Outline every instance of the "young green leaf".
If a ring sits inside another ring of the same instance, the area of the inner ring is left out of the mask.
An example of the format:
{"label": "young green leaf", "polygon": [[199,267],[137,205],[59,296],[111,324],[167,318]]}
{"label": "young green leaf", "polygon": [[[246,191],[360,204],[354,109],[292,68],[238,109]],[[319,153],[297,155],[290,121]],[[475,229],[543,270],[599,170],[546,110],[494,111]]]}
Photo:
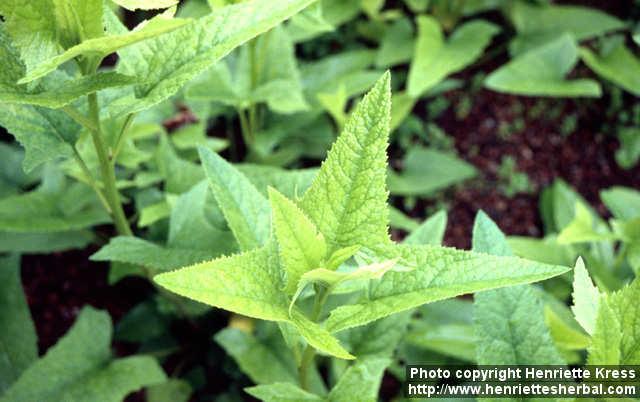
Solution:
{"label": "young green leaf", "polygon": [[120,6],[127,9],[131,11],[140,10],[147,10],[162,9],[171,7],[177,4],[180,0],[111,0]]}
{"label": "young green leaf", "polygon": [[[474,300],[475,315],[475,333],[478,338],[477,361],[479,365],[503,364],[507,365],[530,364],[564,364],[553,342],[549,331],[544,320],[544,312],[542,303],[531,286],[522,285],[477,293]],[[478,212],[473,231],[473,250],[506,256],[513,255],[504,235],[493,221],[484,212]]]}
{"label": "young green leaf", "polygon": [[353,366],[349,367],[328,395],[327,401],[332,402],[340,402],[353,400],[354,395],[358,395],[357,400],[361,402],[375,402],[378,398],[378,392],[384,371],[390,363],[389,359],[373,357],[357,361]]}
{"label": "young green leaf", "polygon": [[160,285],[178,294],[209,305],[221,308],[251,317],[275,321],[289,321],[287,296],[281,291],[280,276],[280,269],[274,245],[269,244],[264,247],[228,257],[223,257],[191,266],[180,270],[158,275],[153,279]]}
{"label": "young green leaf", "polygon": [[241,250],[249,250],[264,245],[269,236],[270,226],[270,208],[267,199],[255,189],[246,177],[220,156],[205,148],[199,147],[199,153],[202,164],[215,198],[237,240]]}
{"label": "young green leaf", "polygon": [[414,50],[414,29],[410,20],[406,18],[400,18],[387,28],[383,37],[376,55],[376,66],[380,68],[387,68],[392,66],[410,61],[412,55]]}
{"label": "young green leaf", "polygon": [[589,335],[593,335],[595,329],[595,325],[600,298],[600,294],[598,290],[594,285],[584,264],[583,260],[579,258],[574,269],[573,296],[573,304],[571,308],[577,320]]}
{"label": "young green leaf", "polygon": [[600,192],[600,197],[604,203],[611,212],[615,218],[623,220],[629,220],[640,217],[640,192],[631,188],[615,186]]}
{"label": "young green leaf", "polygon": [[387,230],[388,210],[386,202],[387,194],[385,183],[386,161],[386,150],[389,131],[390,111],[390,74],[386,73],[359,104],[346,124],[343,132],[331,149],[326,160],[302,200],[301,207],[316,224],[327,241],[329,254],[343,247],[356,245],[371,246],[389,242]]}
{"label": "young green leaf", "polygon": [[594,229],[593,216],[590,210],[581,202],[576,202],[574,219],[559,233],[557,240],[559,244],[569,244],[585,242],[592,242],[610,240],[614,238],[612,234],[608,233],[599,233]]}
{"label": "young green leaf", "polygon": [[[126,98],[112,105],[109,114],[118,115],[144,110],[168,98],[181,89],[184,84],[220,60],[235,48],[260,34],[269,30],[314,2],[315,0],[252,0],[214,10],[211,14],[167,34],[141,42],[118,51],[121,62],[118,69],[139,77],[145,77],[145,82],[136,86],[135,96]],[[144,62],[140,62],[140,57],[144,57]]]}
{"label": "young green leaf", "polygon": [[167,382],[149,387],[146,392],[147,400],[149,402],[188,402],[191,397],[193,391],[191,385],[186,380],[176,379],[169,379]]}
{"label": "young green leaf", "polygon": [[564,78],[578,61],[578,50],[575,40],[572,36],[565,34],[549,43],[529,51],[517,57],[490,74],[485,81],[485,86],[495,91],[525,95],[536,96],[565,97],[598,97],[602,94],[598,83],[589,79],[580,79],[568,80]]}
{"label": "young green leaf", "polygon": [[451,74],[462,69],[473,62],[490,42],[492,37],[500,30],[496,25],[480,20],[474,21],[464,24],[457,29],[445,43],[439,22],[435,18],[427,16],[419,16],[417,20],[418,34],[415,51],[409,74],[407,87],[409,96],[416,98]]}
{"label": "young green leaf", "polygon": [[103,0],[51,0],[54,13],[59,43],[65,48],[70,47],[84,40],[100,37],[104,34],[102,23],[103,7]]}
{"label": "young green leaf", "polygon": [[323,237],[317,230],[315,226],[293,202],[282,195],[274,189],[269,188],[269,198],[273,213],[272,217],[275,234],[278,244],[281,264],[285,274],[285,284],[284,291],[290,295],[295,292],[301,277],[310,271],[319,267],[326,253],[326,244]]}
{"label": "young green leaf", "polygon": [[341,306],[332,311],[326,323],[327,328],[333,332],[364,324],[389,315],[428,303],[468,293],[501,287],[539,281],[565,272],[570,269],[565,267],[542,264],[514,257],[501,257],[434,246],[422,246],[395,245],[376,247],[376,259],[391,259],[400,257],[399,264],[414,269],[408,272],[388,272],[382,279],[371,286],[368,300],[353,305]]}
{"label": "young green leaf", "polygon": [[0,396],[38,357],[36,333],[23,290],[20,275],[20,258],[14,255],[0,258],[0,306],[3,306],[0,310]]}
{"label": "young green leaf", "polygon": [[322,402],[326,400],[314,394],[308,392],[291,383],[277,383],[279,382],[265,385],[261,385],[245,388],[245,391],[251,395],[265,402]]}

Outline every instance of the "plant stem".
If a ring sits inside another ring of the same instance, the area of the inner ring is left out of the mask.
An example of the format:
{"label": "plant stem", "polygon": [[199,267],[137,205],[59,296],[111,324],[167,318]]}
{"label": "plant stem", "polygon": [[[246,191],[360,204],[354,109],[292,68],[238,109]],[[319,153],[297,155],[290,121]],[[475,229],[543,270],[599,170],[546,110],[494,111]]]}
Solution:
{"label": "plant stem", "polygon": [[105,142],[103,137],[100,122],[99,107],[96,93],[88,94],[89,111],[90,119],[92,119],[95,130],[90,130],[95,149],[98,157],[103,185],[105,198],[110,207],[111,215],[117,230],[120,235],[131,236],[133,235],[125,215],[116,186],[116,180],[114,167],[111,163]]}
{"label": "plant stem", "polygon": [[[309,391],[309,370],[314,364],[315,350],[311,345],[307,344],[302,356],[301,362],[299,368],[299,379],[301,388],[305,390]],[[321,315],[324,304],[330,292],[326,289],[318,286],[315,287],[316,291],[311,320],[317,322]]]}
{"label": "plant stem", "polygon": [[86,177],[89,184],[94,190],[107,212],[111,214],[111,208],[100,188],[99,184],[95,180],[89,169],[79,153],[75,147],[73,146],[74,158],[80,167]]}
{"label": "plant stem", "polygon": [[248,149],[252,150],[253,144],[253,133],[251,129],[251,126],[247,118],[245,111],[242,109],[238,109],[237,112],[239,117],[241,128],[241,132],[244,142]]}
{"label": "plant stem", "polygon": [[123,145],[126,132],[131,125],[134,119],[135,115],[134,113],[129,113],[126,117],[122,127],[117,138],[113,153],[111,157],[112,163],[114,166],[117,158],[117,157],[120,152]]}

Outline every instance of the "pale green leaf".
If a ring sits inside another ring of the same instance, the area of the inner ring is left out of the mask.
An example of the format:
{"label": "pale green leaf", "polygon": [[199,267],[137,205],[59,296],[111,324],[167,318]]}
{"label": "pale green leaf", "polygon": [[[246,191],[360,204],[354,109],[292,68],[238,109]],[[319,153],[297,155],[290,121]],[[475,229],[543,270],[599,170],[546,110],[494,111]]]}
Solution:
{"label": "pale green leaf", "polygon": [[287,296],[281,291],[280,272],[277,255],[272,244],[264,247],[233,256],[223,257],[191,266],[180,270],[158,275],[153,279],[160,285],[178,294],[200,302],[251,317],[276,321],[289,321]]}
{"label": "pale green leaf", "polygon": [[588,350],[588,357],[587,362],[591,365],[618,365],[622,363],[621,358],[621,343],[623,335],[622,325],[619,318],[616,313],[609,304],[609,300],[605,296],[599,304],[592,341],[591,345]]}
{"label": "pale green leaf", "polygon": [[358,402],[374,402],[378,400],[378,392],[384,371],[390,363],[390,359],[370,357],[356,362],[350,367],[346,371],[328,395],[327,401],[332,402],[337,402],[352,401],[356,394]]}
{"label": "pale green leaf", "polygon": [[444,210],[440,210],[427,219],[417,228],[410,233],[403,241],[404,244],[422,244],[439,245],[442,243],[447,223],[447,212]]}
{"label": "pale green leaf", "polygon": [[637,96],[640,96],[640,60],[624,45],[624,41],[620,41],[614,49],[597,54],[585,47],[580,49],[580,55],[582,60],[593,70],[599,75]]}
{"label": "pale green leaf", "polygon": [[202,167],[192,162],[182,159],[179,157],[166,136],[162,136],[156,154],[156,161],[159,172],[165,183],[164,189],[167,193],[176,194],[181,194],[190,190],[194,186],[206,178]]}
{"label": "pale green leaf", "polygon": [[640,159],[640,126],[635,127],[618,127],[618,133],[617,133],[620,144],[620,146],[615,154],[616,161],[621,168],[626,169],[631,169],[637,164]]}
{"label": "pale green leaf", "polygon": [[258,35],[267,31],[311,4],[316,0],[252,0],[214,10],[208,15],[167,34],[144,41],[118,51],[121,62],[118,68],[132,75],[145,78],[145,82],[135,86],[135,96],[127,97],[112,105],[110,113],[116,115],[144,110],[166,99],[176,93],[187,82],[220,60],[235,48]]}
{"label": "pale green leaf", "polygon": [[271,384],[255,386],[244,389],[249,394],[265,402],[322,402],[326,400],[314,394],[308,392],[291,383],[281,383],[277,382]]}
{"label": "pale green leaf", "polygon": [[603,202],[615,217],[622,220],[630,220],[640,216],[640,192],[631,188],[617,186],[615,186],[600,192],[600,196]]}
{"label": "pale green leaf", "polygon": [[[620,323],[621,334],[620,349],[620,364],[625,365],[635,365],[640,364],[640,306],[638,302],[640,295],[640,281],[634,280],[630,285],[608,297],[607,302],[611,307]],[[596,337],[595,331],[593,338]],[[602,314],[599,311],[598,315]],[[598,326],[596,321],[596,328]]]}
{"label": "pale green leaf", "polygon": [[139,238],[123,236],[112,238],[108,244],[104,246],[89,258],[94,261],[114,261],[142,266],[148,268],[154,273],[158,273],[175,269],[201,262],[211,258],[211,252],[194,249],[172,248],[164,247]]}
{"label": "pale green leaf", "polygon": [[36,331],[29,310],[20,277],[20,260],[17,255],[0,258],[0,310],[0,396],[38,357]]}
{"label": "pale green leaf", "polygon": [[409,74],[407,87],[409,96],[416,98],[437,84],[449,75],[462,69],[470,64],[481,55],[484,49],[490,42],[492,38],[500,30],[497,26],[482,20],[475,20],[462,25],[445,41],[438,20],[429,16],[419,16],[417,20],[418,36]]}
{"label": "pale green leaf", "polygon": [[590,211],[583,203],[577,202],[575,206],[575,214],[574,219],[559,233],[557,240],[559,244],[568,244],[588,242],[593,242],[607,240],[611,240],[613,235],[606,233],[599,233],[595,230],[592,213]]}
{"label": "pale green leaf", "polygon": [[131,11],[140,10],[150,10],[168,8],[173,6],[177,4],[180,0],[111,0],[116,4]]}
{"label": "pale green leaf", "polygon": [[563,320],[552,308],[545,306],[544,312],[545,318],[545,322],[548,327],[554,342],[559,348],[567,350],[585,350],[591,343],[590,336],[586,335],[582,330],[574,328],[574,327]]}
{"label": "pale green leaf", "polygon": [[339,267],[350,258],[354,256],[360,249],[360,246],[349,246],[351,247],[346,247],[335,251],[327,260],[325,266],[331,270],[335,270]]}
{"label": "pale green leaf", "polygon": [[215,198],[242,250],[250,250],[265,244],[270,232],[270,208],[267,199],[261,194],[256,189],[245,176],[220,156],[205,148],[199,147],[199,153],[204,169]]}
{"label": "pale green leaf", "polygon": [[584,264],[583,260],[579,258],[574,269],[573,296],[573,304],[571,308],[577,320],[590,336],[594,333],[597,314],[600,297],[599,291],[594,285]]}
{"label": "pale green leaf", "polygon": [[[545,322],[543,304],[531,286],[523,285],[477,293],[474,299],[475,331],[477,338],[477,361],[479,365],[493,365],[498,364],[513,365],[536,364],[560,364],[564,363],[555,346]],[[478,212],[473,231],[473,250],[498,255],[508,256],[513,254],[504,235],[493,221],[484,212]]]}
{"label": "pale green leaf", "polygon": [[314,168],[293,170],[289,169],[282,169],[270,166],[250,164],[239,164],[235,167],[242,172],[263,195],[267,195],[267,190],[269,186],[273,187],[290,199],[298,199],[309,187],[318,170]]}
{"label": "pale green leaf", "polygon": [[564,77],[572,70],[578,59],[578,49],[574,38],[569,35],[564,35],[551,42],[522,54],[496,70],[489,75],[485,82],[485,86],[496,91],[523,95],[559,97],[598,97],[602,94],[598,83],[589,79],[580,79],[568,80]]}
{"label": "pale green leaf", "polygon": [[380,319],[362,327],[353,328],[339,333],[339,339],[347,345],[350,352],[359,359],[376,356],[375,357],[391,358],[397,346],[405,335],[411,314],[411,312],[405,312]]}
{"label": "pale green leaf", "polygon": [[387,182],[391,193],[395,195],[427,195],[476,176],[477,172],[473,166],[454,155],[431,149],[418,146],[413,146],[408,152],[403,161],[403,170],[400,174],[389,170]]}
{"label": "pale green leaf", "polygon": [[346,246],[360,245],[369,246],[388,242],[387,224],[388,210],[386,202],[387,194],[385,183],[386,161],[386,150],[389,132],[390,110],[390,76],[387,72],[359,104],[346,124],[343,132],[333,146],[311,186],[304,196],[301,203],[302,208],[316,224],[327,241],[329,253]]}
{"label": "pale green leaf", "polygon": [[291,321],[300,333],[310,345],[319,351],[332,356],[342,359],[355,359],[355,357],[342,347],[337,339],[322,326],[311,321],[307,317],[295,310],[293,310],[293,314],[291,316]]}
{"label": "pale green leaf", "polygon": [[173,31],[190,22],[189,20],[173,18],[161,14],[149,20],[144,22],[130,32],[118,35],[110,35],[86,40],[68,49],[63,53],[41,63],[18,81],[19,84],[24,84],[42,77],[50,73],[64,63],[78,57],[89,56],[101,59],[112,53],[120,49],[151,38]]}
{"label": "pale green leaf", "polygon": [[367,323],[379,318],[428,303],[468,293],[543,280],[567,272],[569,268],[538,263],[515,257],[501,257],[434,246],[421,246],[396,245],[380,247],[376,250],[376,258],[383,259],[400,258],[399,264],[414,270],[407,272],[389,272],[379,281],[371,285],[368,300],[364,300],[357,304],[339,307],[332,311],[326,323],[327,327],[333,332]]}
{"label": "pale green leaf", "polygon": [[326,253],[326,243],[314,224],[309,220],[296,204],[279,193],[275,189],[269,188],[269,199],[271,204],[273,225],[278,244],[281,264],[285,274],[285,292],[291,295],[295,292],[301,277],[310,271],[318,268]]}

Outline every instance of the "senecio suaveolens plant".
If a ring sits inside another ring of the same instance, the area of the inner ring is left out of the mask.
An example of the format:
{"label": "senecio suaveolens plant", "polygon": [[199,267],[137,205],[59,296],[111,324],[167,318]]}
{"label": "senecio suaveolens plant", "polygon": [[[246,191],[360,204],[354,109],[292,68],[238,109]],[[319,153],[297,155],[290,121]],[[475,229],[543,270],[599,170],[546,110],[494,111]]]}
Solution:
{"label": "senecio suaveolens plant", "polygon": [[[478,291],[539,281],[567,272],[570,268],[544,264],[509,256],[500,256],[436,246],[395,244],[389,237],[386,174],[391,102],[390,74],[386,72],[355,109],[308,190],[299,199],[291,200],[271,188],[266,198],[240,172],[218,155],[204,148],[200,148],[200,157],[214,195],[241,249],[241,253],[220,258],[156,276],[155,282],[180,295],[246,316],[278,323],[285,340],[298,362],[298,384],[284,383],[265,384],[249,389],[250,393],[265,400],[276,400],[280,397],[296,395],[302,400],[347,400],[361,394],[368,380],[374,389],[389,361],[356,360],[351,371],[325,396],[311,394],[310,373],[316,372],[314,356],[318,353],[340,359],[358,359],[338,341],[335,334],[431,302]],[[375,400],[373,396],[358,400]]]}

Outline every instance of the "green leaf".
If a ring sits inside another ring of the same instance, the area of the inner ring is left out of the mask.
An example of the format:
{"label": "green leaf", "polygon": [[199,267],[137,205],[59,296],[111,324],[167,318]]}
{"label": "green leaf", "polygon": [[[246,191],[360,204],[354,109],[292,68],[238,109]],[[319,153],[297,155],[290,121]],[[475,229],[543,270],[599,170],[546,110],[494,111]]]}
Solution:
{"label": "green leaf", "polygon": [[608,232],[604,233],[598,233],[594,227],[593,216],[589,209],[581,202],[576,202],[574,219],[561,231],[557,239],[558,243],[563,244],[568,244],[611,240],[614,236]]}
{"label": "green leaf", "polygon": [[533,96],[566,97],[598,97],[602,94],[598,83],[589,79],[580,79],[568,80],[564,77],[572,70],[578,59],[578,50],[575,40],[569,35],[563,35],[549,43],[529,51],[517,57],[490,74],[485,81],[485,86],[495,91]]}
{"label": "green leaf", "polygon": [[150,10],[168,8],[173,6],[177,4],[180,0],[111,0],[116,4],[131,11],[142,10]]}
{"label": "green leaf", "polygon": [[[323,58],[321,60],[301,66],[301,74],[304,88],[308,94],[316,94],[320,92],[335,92],[341,84],[347,85],[347,81],[351,80],[355,74],[361,73],[374,63],[375,53],[368,50],[356,50],[341,53],[331,56]],[[354,94],[347,91],[349,97]]]}
{"label": "green leaf", "polygon": [[598,290],[594,285],[584,264],[583,260],[579,257],[574,270],[573,295],[573,304],[571,308],[577,320],[590,336],[594,333],[598,307],[600,300],[600,295]]}
{"label": "green leaf", "polygon": [[440,210],[427,219],[418,227],[409,234],[403,241],[404,244],[412,244],[439,245],[442,243],[447,223],[447,212],[444,210]]}
{"label": "green leaf", "polygon": [[211,258],[226,253],[237,251],[237,244],[232,232],[228,229],[222,213],[215,203],[207,182],[204,180],[178,197],[173,206],[170,216],[169,229],[167,245],[171,248],[201,250],[206,252]]}
{"label": "green leaf", "polygon": [[146,394],[148,402],[188,402],[192,393],[192,387],[187,381],[178,379],[171,379],[164,383],[152,386],[148,388]]}
{"label": "green leaf", "polygon": [[316,395],[303,390],[297,386],[291,383],[270,383],[272,384],[262,385],[245,388],[246,392],[254,397],[266,402],[321,402],[326,400]]}
{"label": "green leaf", "polygon": [[637,96],[640,96],[640,60],[624,45],[624,41],[621,41],[612,49],[597,54],[585,47],[580,48],[580,57],[589,67],[599,75]]}
{"label": "green leaf", "polygon": [[393,171],[389,171],[387,183],[392,194],[397,195],[427,195],[476,176],[477,172],[473,166],[453,155],[423,147],[415,146],[409,150],[403,161],[403,171],[399,174]]}
{"label": "green leaf", "polygon": [[[620,330],[619,334],[621,334],[619,346],[620,354],[620,359],[619,364],[624,365],[636,365],[640,363],[640,307],[637,302],[640,295],[640,281],[634,280],[630,285],[615,293],[607,298],[605,303],[609,305],[613,311],[620,324]],[[596,329],[592,338],[595,345],[598,334],[598,320],[601,314],[607,314],[606,307],[602,312],[598,311],[598,317],[596,320]],[[616,346],[614,342],[606,347]],[[615,323],[611,326],[615,329]],[[604,304],[601,300],[600,305]]]}
{"label": "green leaf", "polygon": [[376,55],[376,66],[380,68],[385,68],[410,61],[414,50],[414,29],[409,19],[402,18],[397,20],[387,28],[383,37]]}
{"label": "green leaf", "polygon": [[616,313],[609,304],[609,300],[605,297],[600,301],[598,309],[598,314],[596,318],[594,333],[591,339],[591,345],[588,350],[588,356],[587,363],[591,365],[617,365],[621,364],[621,353],[620,346],[623,336],[622,331],[623,331],[620,320]]}
{"label": "green leaf", "polygon": [[637,164],[640,159],[640,127],[619,127],[617,133],[620,144],[620,146],[616,152],[615,156],[617,164],[624,169],[631,169]]}
{"label": "green leaf", "polygon": [[470,64],[481,55],[499,29],[496,25],[480,20],[471,21],[460,26],[445,43],[440,25],[435,18],[427,16],[419,16],[417,20],[418,34],[414,56],[412,61],[407,84],[408,93],[411,97],[416,98],[433,87],[449,75],[462,69]]}
{"label": "green leaf", "polygon": [[67,48],[79,43],[83,40],[99,37],[103,35],[102,17],[103,13],[103,0],[52,0],[51,5],[53,8],[58,36],[59,41],[63,47]]}
{"label": "green leaf", "polygon": [[611,212],[615,218],[622,220],[631,220],[640,216],[640,192],[631,188],[615,186],[600,192],[600,197],[605,205]]}
{"label": "green leaf", "polygon": [[215,198],[242,250],[250,250],[265,244],[270,232],[270,208],[267,199],[255,189],[246,177],[220,156],[205,148],[199,147],[199,154],[207,177]]}
{"label": "green leaf", "polygon": [[71,330],[39,360],[30,366],[0,399],[3,402],[61,401],[68,402],[89,402],[98,400],[108,402],[120,402],[127,394],[144,386],[163,382],[167,379],[159,365],[150,357],[135,356],[111,361],[110,345],[111,341],[111,324],[108,314],[86,307],[81,312]]}
{"label": "green leaf", "polygon": [[214,10],[211,14],[167,34],[144,41],[118,51],[120,58],[119,70],[138,77],[145,77],[146,82],[135,86],[135,94],[113,104],[110,113],[116,115],[142,111],[168,98],[181,89],[184,84],[220,60],[235,48],[262,33],[267,31],[311,4],[316,0],[252,0]]}
{"label": "green leaf", "polygon": [[398,344],[405,335],[411,314],[411,312],[396,314],[373,322],[365,326],[354,328],[344,331],[339,334],[339,339],[345,343],[352,354],[357,356],[360,359],[371,357],[391,358]]}
{"label": "green leaf", "polygon": [[[0,13],[4,18],[4,27],[11,37],[13,42],[19,51],[28,71],[43,61],[55,56],[61,49],[58,39],[55,19],[52,14],[52,2],[48,0],[33,0],[26,4],[19,0],[7,0],[0,3]],[[3,54],[1,58],[5,64],[8,60]],[[34,40],[34,33],[37,33],[37,40]],[[7,65],[3,65],[4,70]]]}
{"label": "green leaf", "polygon": [[262,342],[257,338],[238,329],[232,328],[226,328],[215,334],[215,341],[222,346],[227,353],[233,357],[243,373],[247,374],[252,381],[257,384],[284,383],[297,383],[298,380],[295,365],[291,362],[282,357],[269,345]]}
{"label": "green leaf", "polygon": [[388,242],[387,224],[388,210],[386,202],[387,192],[385,187],[386,155],[390,116],[390,76],[387,72],[358,105],[346,124],[343,132],[332,147],[326,159],[311,186],[302,199],[301,207],[316,224],[327,241],[329,254],[342,247],[357,245],[369,246]]}
{"label": "green leaf", "polygon": [[[475,332],[478,338],[477,349],[477,361],[479,365],[565,364],[557,350],[545,322],[543,304],[531,286],[523,285],[477,293],[474,298]],[[478,212],[473,231],[473,250],[476,251],[508,256],[512,254],[504,235],[493,221],[484,212]]]}
{"label": "green leaf", "polygon": [[21,143],[25,150],[26,154],[22,164],[26,173],[31,172],[43,163],[73,156],[73,145],[77,140],[82,128],[61,111],[52,110],[26,105],[3,104],[0,108],[0,124]]}
{"label": "green leaf", "polygon": [[[119,35],[111,35],[85,40],[62,53],[41,63],[18,81],[18,85],[28,83],[44,76],[55,70],[61,65],[66,62],[76,58],[90,56],[100,60],[124,47],[130,46],[134,44],[175,30],[185,25],[191,21],[187,20],[174,18],[161,14],[151,19],[145,21],[133,30]],[[140,82],[137,79],[135,83]]]}
{"label": "green leaf", "polygon": [[[43,186],[31,192],[0,199],[0,230],[14,232],[33,232],[37,233],[56,232],[84,229],[96,224],[105,223],[111,221],[93,193],[91,189],[82,184],[76,183],[72,185],[62,185],[52,191]],[[67,206],[65,196],[74,190],[76,195],[84,195],[85,199],[78,198],[74,210]]]}
{"label": "green leaf", "polygon": [[0,396],[5,392],[9,387],[38,357],[36,332],[23,290],[20,275],[20,258],[14,255],[0,258],[0,306],[3,306],[0,310]]}
{"label": "green leaf", "polygon": [[355,394],[359,402],[374,402],[378,400],[378,392],[384,371],[391,361],[385,358],[372,358],[374,357],[356,361],[358,362],[349,367],[331,391],[327,399],[330,402],[340,402],[352,400]]}
{"label": "green leaf", "polygon": [[148,268],[154,273],[158,273],[167,271],[190,265],[210,259],[212,257],[210,252],[200,250],[164,247],[139,238],[120,236],[111,239],[109,243],[89,258],[93,261],[114,261],[125,263],[139,265]]}
{"label": "green leaf", "polygon": [[158,275],[154,279],[158,284],[178,294],[209,305],[221,308],[254,318],[276,321],[289,321],[287,296],[281,290],[279,265],[277,255],[272,244],[264,247],[233,256],[223,257],[191,266],[180,270]]}
{"label": "green leaf", "polygon": [[380,280],[370,286],[368,299],[356,304],[338,307],[332,311],[326,323],[327,328],[333,332],[367,323],[379,318],[428,303],[468,293],[501,287],[539,281],[566,272],[570,268],[542,264],[514,257],[500,257],[442,247],[398,245],[379,247],[374,251],[377,259],[390,259],[400,257],[399,265],[414,269],[408,272],[389,272]]}
{"label": "green leaf", "polygon": [[77,231],[72,231],[48,233],[30,233],[0,232],[0,252],[39,253],[37,254],[65,251],[73,249],[82,249],[94,241],[94,236],[92,232],[87,230],[79,230]]}
{"label": "green leaf", "polygon": [[337,339],[333,336],[323,327],[311,321],[296,310],[294,310],[290,320],[296,327],[299,332],[312,347],[326,354],[342,359],[355,359],[355,357],[348,352],[342,347]]}
{"label": "green leaf", "polygon": [[234,166],[247,177],[251,182],[263,195],[267,195],[268,187],[273,187],[290,199],[298,199],[309,187],[318,170],[314,168],[293,170],[289,169],[282,169],[270,166],[249,164],[238,164]]}
{"label": "green leaf", "polygon": [[269,199],[273,213],[272,217],[275,234],[278,242],[281,265],[285,274],[285,292],[291,295],[295,292],[301,277],[319,266],[326,253],[326,244],[322,235],[318,232],[316,227],[293,202],[270,187],[269,192]]}
{"label": "green leaf", "polygon": [[599,36],[607,32],[623,28],[625,24],[620,20],[594,8],[550,4],[540,5],[519,1],[513,3],[509,10],[509,16],[519,35],[510,43],[510,49],[513,54],[520,54],[557,38],[566,33],[570,34],[578,41]]}

